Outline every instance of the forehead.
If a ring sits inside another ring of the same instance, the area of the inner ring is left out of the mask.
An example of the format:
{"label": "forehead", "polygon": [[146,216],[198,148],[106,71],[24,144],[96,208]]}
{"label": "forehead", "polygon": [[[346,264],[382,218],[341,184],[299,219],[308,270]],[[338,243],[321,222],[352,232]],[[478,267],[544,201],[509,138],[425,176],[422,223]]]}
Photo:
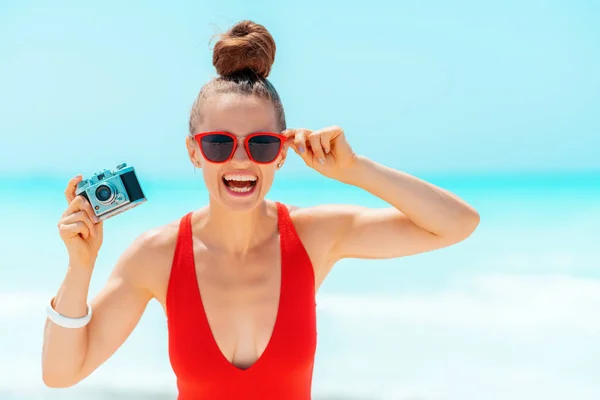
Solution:
{"label": "forehead", "polygon": [[203,131],[226,131],[238,135],[245,135],[249,133],[263,131],[275,131],[277,127],[276,114],[273,105],[267,100],[255,96],[239,94],[211,94],[204,102],[202,113],[202,122],[199,128]]}

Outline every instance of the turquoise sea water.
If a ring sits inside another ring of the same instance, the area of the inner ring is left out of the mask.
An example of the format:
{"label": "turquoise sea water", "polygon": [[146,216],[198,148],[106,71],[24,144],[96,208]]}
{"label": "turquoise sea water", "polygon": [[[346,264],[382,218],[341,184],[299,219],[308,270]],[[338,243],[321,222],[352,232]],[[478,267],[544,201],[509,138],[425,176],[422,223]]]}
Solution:
{"label": "turquoise sea water", "polygon": [[[318,345],[313,390],[315,399],[531,399],[599,399],[600,391],[596,373],[600,367],[600,319],[596,318],[600,303],[600,251],[597,243],[600,236],[600,174],[594,172],[497,175],[455,175],[422,177],[454,192],[478,209],[482,224],[469,240],[446,249],[396,260],[345,260],[336,266],[318,294]],[[56,223],[66,204],[62,194],[67,177],[39,176],[11,177],[0,177],[0,234],[2,254],[0,265],[0,399],[101,399],[116,398],[175,399],[175,385],[168,359],[165,317],[159,305],[152,302],[136,330],[116,354],[85,381],[71,389],[50,390],[41,383],[40,358],[45,304],[57,289],[65,271],[66,253],[56,231]],[[105,238],[92,283],[92,295],[100,289],[118,255],[144,230],[171,221],[207,202],[200,173],[187,179],[143,181],[149,202],[105,223]],[[299,178],[289,175],[277,180],[268,198],[301,206],[323,203],[350,203],[377,207],[385,204],[362,190],[315,176]]]}

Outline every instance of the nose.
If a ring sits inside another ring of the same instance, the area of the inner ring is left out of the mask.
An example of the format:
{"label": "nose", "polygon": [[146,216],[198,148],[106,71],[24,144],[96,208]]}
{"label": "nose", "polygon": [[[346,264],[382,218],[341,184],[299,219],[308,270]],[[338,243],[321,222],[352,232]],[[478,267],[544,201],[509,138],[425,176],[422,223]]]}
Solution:
{"label": "nose", "polygon": [[239,141],[233,156],[231,160],[231,162],[241,164],[250,162],[250,160],[247,153],[244,145],[243,140],[239,140]]}

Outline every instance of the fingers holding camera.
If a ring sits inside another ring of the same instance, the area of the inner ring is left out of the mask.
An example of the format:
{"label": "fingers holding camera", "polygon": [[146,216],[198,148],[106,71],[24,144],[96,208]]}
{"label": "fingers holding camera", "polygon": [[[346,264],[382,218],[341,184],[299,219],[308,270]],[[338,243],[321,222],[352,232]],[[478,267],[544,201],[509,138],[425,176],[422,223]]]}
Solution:
{"label": "fingers holding camera", "polygon": [[75,196],[70,203],[68,207],[64,213],[63,212],[63,217],[67,216],[67,215],[75,213],[79,211],[84,211],[88,215],[89,219],[95,223],[101,222],[100,220],[96,215],[92,208],[91,204],[89,202],[85,197],[81,196]]}
{"label": "fingers holding camera", "polygon": [[91,221],[87,212],[81,210],[65,215],[59,222],[59,230],[63,240],[72,238],[79,234],[85,240],[91,237],[93,238],[98,236],[95,223]]}
{"label": "fingers holding camera", "polygon": [[68,224],[62,223],[59,224],[59,233],[64,242],[72,239],[78,236],[84,240],[86,240],[91,236],[90,233],[89,228],[83,221],[79,221],[72,223]]}
{"label": "fingers holding camera", "polygon": [[[90,245],[95,248],[95,241],[102,242],[103,230],[102,223],[95,213],[89,201],[84,196],[74,196],[71,200],[67,208],[62,215],[58,225],[60,235],[64,242],[73,242],[71,241],[79,235],[85,242],[90,241]],[[70,193],[67,188],[66,195],[70,199]]]}
{"label": "fingers holding camera", "polygon": [[83,178],[82,175],[78,175],[74,177],[73,177],[68,183],[64,193],[68,204],[70,204],[76,196],[76,192],[77,184],[82,181]]}
{"label": "fingers holding camera", "polygon": [[58,223],[58,228],[60,236],[66,247],[69,254],[69,265],[74,266],[74,265],[93,268],[97,256],[103,241],[103,223],[96,215],[88,199],[82,195],[76,195],[77,184],[82,181],[82,176],[78,175],[70,180],[65,191],[65,195],[68,205],[61,217]]}
{"label": "fingers holding camera", "polygon": [[89,267],[93,267],[96,258],[103,241],[103,227],[102,222],[95,223],[90,217],[90,209],[86,210],[85,203],[89,204],[85,198],[78,196],[70,204],[68,212],[65,212],[58,223],[58,228],[60,236],[66,247],[69,254],[69,265],[75,265]]}

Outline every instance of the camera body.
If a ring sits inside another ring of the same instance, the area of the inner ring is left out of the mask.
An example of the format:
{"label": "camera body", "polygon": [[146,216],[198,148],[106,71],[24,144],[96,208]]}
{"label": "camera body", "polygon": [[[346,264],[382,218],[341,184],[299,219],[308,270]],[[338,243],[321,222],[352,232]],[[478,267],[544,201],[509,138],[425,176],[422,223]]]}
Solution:
{"label": "camera body", "polygon": [[143,192],[133,167],[123,163],[118,165],[112,170],[106,169],[98,172],[88,179],[84,179],[77,185],[76,194],[85,197],[89,202],[97,217],[102,221],[139,205],[147,200]]}

